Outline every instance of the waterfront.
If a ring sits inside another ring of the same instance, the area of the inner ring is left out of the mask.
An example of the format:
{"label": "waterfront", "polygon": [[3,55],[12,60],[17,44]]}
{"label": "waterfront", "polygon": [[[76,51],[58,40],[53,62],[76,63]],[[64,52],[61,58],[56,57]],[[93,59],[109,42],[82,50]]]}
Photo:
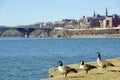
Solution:
{"label": "waterfront", "polygon": [[[118,38],[90,38],[92,39],[86,38],[82,38],[84,39],[78,38],[36,38],[0,38],[0,80],[37,80],[48,77],[48,72],[49,68],[58,66],[57,61],[62,59],[65,65],[69,64],[78,63],[82,59],[86,61],[95,61],[96,59],[96,54],[94,54],[98,51],[101,52],[103,60],[104,59],[108,59],[120,57],[120,53],[119,55],[120,49],[119,50],[120,43],[120,39]],[[109,53],[109,57],[108,55]]]}

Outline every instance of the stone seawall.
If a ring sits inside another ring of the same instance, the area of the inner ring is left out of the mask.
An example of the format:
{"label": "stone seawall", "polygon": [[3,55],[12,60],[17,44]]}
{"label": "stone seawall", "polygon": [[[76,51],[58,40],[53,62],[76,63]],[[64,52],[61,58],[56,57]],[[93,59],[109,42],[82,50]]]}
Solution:
{"label": "stone seawall", "polygon": [[120,34],[104,34],[102,35],[72,35],[71,38],[120,38]]}
{"label": "stone seawall", "polygon": [[54,30],[51,34],[52,36],[57,35],[59,35],[64,38],[77,37],[85,37],[83,38],[87,37],[85,38],[90,37],[92,38],[93,37],[99,38],[98,37],[102,38],[100,37],[105,38],[110,38],[108,37],[112,38],[116,37],[114,38],[119,38],[120,36],[120,29],[119,28],[117,29],[118,28],[114,29],[109,28],[111,29],[104,28],[106,29],[102,29],[96,28],[98,29],[64,29],[60,30],[62,29],[58,30]]}

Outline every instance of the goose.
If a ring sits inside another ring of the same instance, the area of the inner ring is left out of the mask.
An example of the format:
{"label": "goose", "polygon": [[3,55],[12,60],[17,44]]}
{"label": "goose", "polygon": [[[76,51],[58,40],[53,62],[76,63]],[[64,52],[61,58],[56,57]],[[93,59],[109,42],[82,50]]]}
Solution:
{"label": "goose", "polygon": [[80,69],[82,69],[87,72],[85,73],[88,74],[88,70],[89,71],[96,68],[97,70],[97,67],[89,64],[84,64],[84,61],[81,61],[80,65]]}
{"label": "goose", "polygon": [[77,73],[77,70],[68,66],[63,66],[63,65],[62,61],[58,61],[59,66],[58,67],[58,71],[63,74],[64,74],[64,78],[66,78],[68,73],[70,72],[74,72]]}
{"label": "goose", "polygon": [[100,52],[97,52],[97,56],[98,56],[97,62],[98,66],[102,67],[103,70],[103,67],[106,71],[106,67],[110,66],[114,67],[115,65],[105,60],[101,60],[101,57]]}

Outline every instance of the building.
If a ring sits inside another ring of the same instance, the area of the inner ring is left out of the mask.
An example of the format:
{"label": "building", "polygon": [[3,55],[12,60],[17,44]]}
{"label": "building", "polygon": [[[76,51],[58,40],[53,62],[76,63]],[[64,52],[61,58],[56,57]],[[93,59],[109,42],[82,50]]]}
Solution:
{"label": "building", "polygon": [[99,28],[103,26],[103,25],[102,21],[106,18],[104,16],[96,15],[93,16],[95,17],[85,17],[84,20],[83,20],[87,27],[89,27],[93,28],[98,27]]}
{"label": "building", "polygon": [[120,16],[119,16],[115,14],[114,15],[106,17],[104,21],[103,20],[104,26],[104,27],[109,28],[114,27],[118,27],[120,24]]}
{"label": "building", "polygon": [[101,28],[109,28],[116,27],[120,25],[120,16],[119,16],[115,14],[110,16],[109,14],[108,16],[108,12],[107,7],[105,11],[105,16],[100,15],[98,14],[96,15],[94,10],[93,15],[93,17],[83,17],[83,21],[80,23],[84,24],[83,23],[87,26],[86,27],[96,28],[94,27]]}
{"label": "building", "polygon": [[75,22],[77,21],[74,19],[64,19],[62,20],[63,24],[67,25],[71,24],[70,25],[74,23]]}

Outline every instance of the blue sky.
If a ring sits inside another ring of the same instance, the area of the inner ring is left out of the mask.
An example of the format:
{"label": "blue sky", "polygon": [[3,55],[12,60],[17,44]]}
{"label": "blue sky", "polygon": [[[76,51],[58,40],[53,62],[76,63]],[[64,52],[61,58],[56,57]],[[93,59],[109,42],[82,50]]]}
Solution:
{"label": "blue sky", "polygon": [[95,11],[97,15],[98,14],[104,15],[105,14],[105,10],[106,6],[108,8],[108,12],[110,15],[115,14],[116,14],[120,15],[120,4],[119,6],[120,0],[0,0],[0,25],[14,26],[18,25],[22,25],[33,24],[39,22],[52,22],[64,19],[77,19],[77,20],[81,18],[85,15],[86,16],[93,16],[93,11]]}

